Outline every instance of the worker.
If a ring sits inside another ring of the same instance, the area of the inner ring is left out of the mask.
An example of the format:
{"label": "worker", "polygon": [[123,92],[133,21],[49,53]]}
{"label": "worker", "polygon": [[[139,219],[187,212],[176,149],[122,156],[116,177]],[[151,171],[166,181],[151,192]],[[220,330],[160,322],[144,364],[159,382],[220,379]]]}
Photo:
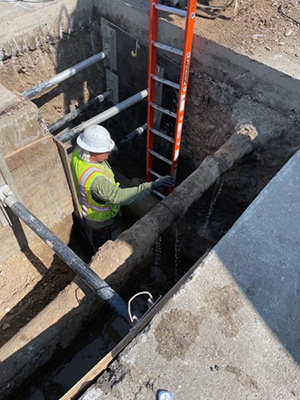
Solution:
{"label": "worker", "polygon": [[97,125],[93,125],[84,130],[77,138],[77,143],[79,147],[73,152],[72,159],[72,171],[82,215],[90,242],[96,251],[104,242],[111,238],[111,233],[116,227],[118,218],[120,215],[120,206],[126,206],[141,200],[150,194],[154,190],[172,185],[174,184],[174,180],[169,176],[164,176],[152,182],[143,183],[135,187],[127,188],[120,188],[118,183],[115,181],[114,174],[107,160],[115,145],[109,133],[104,127]]}

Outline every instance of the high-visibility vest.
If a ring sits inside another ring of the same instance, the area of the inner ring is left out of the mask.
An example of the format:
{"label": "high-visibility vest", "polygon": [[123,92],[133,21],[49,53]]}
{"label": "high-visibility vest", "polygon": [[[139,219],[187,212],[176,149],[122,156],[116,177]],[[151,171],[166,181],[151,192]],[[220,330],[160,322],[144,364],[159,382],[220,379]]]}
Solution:
{"label": "high-visibility vest", "polygon": [[82,215],[89,220],[103,222],[115,217],[119,212],[121,206],[111,204],[108,202],[101,204],[97,202],[92,198],[91,191],[91,186],[94,179],[98,176],[104,177],[114,185],[119,186],[119,183],[115,183],[114,175],[111,169],[104,163],[89,163],[82,160],[79,154],[79,150],[76,150],[72,156],[72,171],[76,188],[77,194],[81,208]]}

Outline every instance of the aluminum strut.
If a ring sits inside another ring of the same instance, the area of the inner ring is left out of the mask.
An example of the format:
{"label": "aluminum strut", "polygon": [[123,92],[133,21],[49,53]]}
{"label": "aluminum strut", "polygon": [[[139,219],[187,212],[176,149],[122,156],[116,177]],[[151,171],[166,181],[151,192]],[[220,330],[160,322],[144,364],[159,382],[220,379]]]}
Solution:
{"label": "aluminum strut", "polygon": [[111,95],[111,90],[108,90],[102,94],[100,94],[86,103],[66,115],[55,122],[49,125],[48,128],[50,133],[53,133],[60,129],[76,118],[88,109],[100,104],[101,103]]}
{"label": "aluminum strut", "polygon": [[96,292],[99,297],[109,304],[114,311],[127,322],[130,323],[126,302],[103,280],[92,270],[65,244],[55,235],[36,217],[20,202],[17,201],[10,191],[8,185],[3,185],[0,189],[0,200],[4,206],[8,206],[15,215],[23,221],[29,227],[55,252],[80,278],[92,289]]}
{"label": "aluminum strut", "polygon": [[88,58],[85,60],[65,70],[43,82],[24,92],[22,94],[29,99],[34,97],[39,94],[44,92],[48,89],[62,82],[78,73],[83,70],[93,65],[99,61],[105,59],[109,52],[105,50]]}
{"label": "aluminum strut", "polygon": [[78,126],[62,134],[55,135],[64,143],[74,138],[79,135],[82,131],[90,126],[94,125],[99,124],[109,119],[142,100],[147,97],[148,91],[145,89],[128,98],[114,106],[110,108],[90,119],[84,122]]}
{"label": "aluminum strut", "polygon": [[[191,58],[193,35],[196,11],[197,0],[188,0],[187,11],[169,7],[159,4],[159,0],[150,0],[149,33],[148,62],[148,97],[147,120],[147,141],[146,164],[146,180],[151,181],[156,176],[153,167],[153,156],[157,157],[166,162],[170,163],[169,159],[153,151],[155,139],[158,136],[173,144],[170,175],[176,180],[176,176],[181,140],[181,135],[183,123],[188,81]],[[184,43],[183,50],[172,47],[158,42],[158,30],[159,20],[158,15],[159,11],[176,14],[186,18]],[[173,82],[167,79],[162,79],[156,76],[157,54],[159,50],[167,51],[182,57],[180,78],[179,82]],[[162,107],[158,104],[155,104],[155,96],[157,82],[172,87],[178,91],[177,109],[175,113]],[[176,118],[175,131],[172,135],[167,135],[155,129],[154,122],[154,110],[160,108],[163,113]],[[169,192],[173,191],[173,187],[169,187]]]}

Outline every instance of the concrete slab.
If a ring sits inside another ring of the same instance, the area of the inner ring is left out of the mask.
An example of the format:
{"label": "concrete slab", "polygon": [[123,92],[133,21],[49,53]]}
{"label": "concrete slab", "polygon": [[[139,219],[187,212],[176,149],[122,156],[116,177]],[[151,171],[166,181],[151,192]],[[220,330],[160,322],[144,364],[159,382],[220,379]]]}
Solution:
{"label": "concrete slab", "polygon": [[286,400],[300,398],[299,380],[300,376],[299,362],[300,326],[299,288],[300,276],[299,266],[300,258],[300,152],[299,150],[267,186],[201,264],[189,280],[154,319],[148,328],[141,333],[87,392],[82,396],[80,400],[103,399],[154,399],[157,390],[163,388],[170,390],[176,399],[233,399],[269,399]]}

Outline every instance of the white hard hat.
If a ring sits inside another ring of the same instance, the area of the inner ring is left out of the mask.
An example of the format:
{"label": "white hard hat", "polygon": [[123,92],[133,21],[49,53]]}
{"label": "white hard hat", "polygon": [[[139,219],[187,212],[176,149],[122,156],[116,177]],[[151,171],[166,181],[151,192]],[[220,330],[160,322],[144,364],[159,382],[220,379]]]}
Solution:
{"label": "white hard hat", "polygon": [[108,130],[101,126],[97,125],[93,125],[85,129],[83,133],[81,133],[77,139],[77,143],[79,147],[87,151],[95,153],[101,153],[110,152],[114,148],[115,144],[111,138]]}

